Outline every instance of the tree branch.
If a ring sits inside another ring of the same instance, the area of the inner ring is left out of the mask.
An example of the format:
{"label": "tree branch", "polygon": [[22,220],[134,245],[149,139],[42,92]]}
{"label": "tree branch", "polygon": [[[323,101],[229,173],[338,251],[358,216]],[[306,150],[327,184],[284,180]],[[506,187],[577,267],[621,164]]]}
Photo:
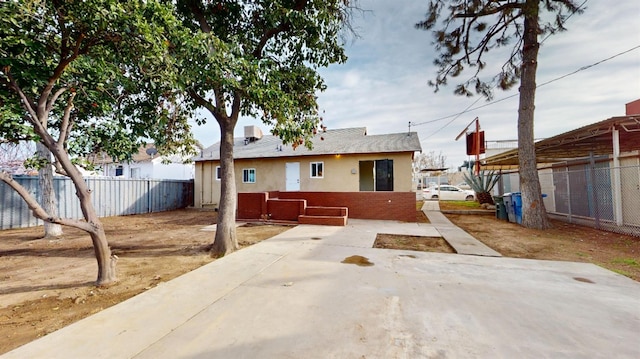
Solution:
{"label": "tree branch", "polygon": [[62,87],[56,91],[50,100],[49,100],[47,105],[46,106],[46,112],[49,113],[52,109],[55,102],[67,89],[66,87]]}
{"label": "tree branch", "polygon": [[200,26],[201,31],[205,33],[211,33],[212,31],[211,26],[209,25],[203,12],[199,5],[199,2],[193,1],[188,1],[188,6],[194,16],[196,20]]}
{"label": "tree branch", "polygon": [[29,98],[26,95],[22,90],[13,77],[10,72],[10,67],[6,65],[3,69],[4,76],[9,82],[9,88],[16,92],[22,101],[24,105],[25,110],[29,113],[30,116],[26,116],[29,121],[36,126],[42,126],[38,120],[37,114],[34,108],[35,106],[34,102]]}
{"label": "tree branch", "polygon": [[76,94],[75,92],[72,92],[71,95],[67,101],[67,105],[66,105],[62,119],[62,122],[60,126],[60,134],[58,140],[58,145],[64,144],[67,140],[70,133],[72,123],[70,120],[71,112],[74,107],[73,100]]}
{"label": "tree branch", "polygon": [[39,113],[44,113],[47,108],[48,99],[55,84],[62,75],[65,70],[66,70],[67,66],[79,56],[81,52],[80,49],[82,42],[85,37],[85,34],[81,33],[76,40],[76,43],[74,47],[73,52],[69,57],[62,57],[59,63],[54,70],[53,74],[48,80],[47,84],[40,94],[40,98],[38,102],[37,111]]}
{"label": "tree branch", "polygon": [[76,228],[89,232],[93,232],[94,230],[93,226],[89,223],[77,220],[60,218],[61,217],[52,217],[40,206],[35,198],[34,199],[27,189],[15,181],[10,174],[5,171],[0,171],[0,179],[13,189],[23,198],[35,217],[40,219],[46,222],[70,226]]}
{"label": "tree branch", "polygon": [[199,105],[206,108],[208,110],[215,116],[217,112],[217,107],[213,105],[203,97],[199,95],[195,89],[191,88],[190,87],[187,91],[188,95]]}
{"label": "tree branch", "polygon": [[[276,27],[268,29],[265,29],[257,45],[252,54],[255,58],[260,59],[262,58],[262,53],[267,42],[279,34],[288,30],[291,28],[291,23],[287,21],[281,23]],[[297,0],[291,10],[297,11],[301,11],[308,5],[308,0]]]}
{"label": "tree branch", "polygon": [[454,14],[453,18],[471,18],[480,17],[484,16],[491,15],[501,12],[508,9],[519,9],[523,8],[524,4],[515,2],[513,3],[508,3],[494,8],[492,7],[484,7],[480,12],[462,13]]}

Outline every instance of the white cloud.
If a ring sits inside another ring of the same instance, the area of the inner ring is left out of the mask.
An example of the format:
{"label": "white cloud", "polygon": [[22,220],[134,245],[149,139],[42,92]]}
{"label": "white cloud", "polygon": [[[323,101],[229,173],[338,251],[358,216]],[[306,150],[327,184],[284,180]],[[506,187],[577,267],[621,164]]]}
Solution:
{"label": "white cloud", "polygon": [[[426,83],[435,77],[436,69],[433,65],[435,53],[430,32],[415,29],[414,24],[424,18],[428,6],[426,1],[404,0],[385,1],[360,0],[362,9],[371,10],[354,19],[360,37],[347,44],[346,48],[349,59],[346,64],[332,66],[320,71],[329,89],[318,96],[325,123],[331,128],[367,127],[370,134],[378,134],[408,131],[408,122],[423,123],[456,114],[470,106],[474,108],[487,104],[483,99],[459,97],[452,94],[456,79],[451,79],[448,86],[435,93]],[[640,98],[640,48],[631,52],[539,88],[536,95],[535,137],[548,137],[614,116],[624,114],[624,104]],[[621,0],[614,2],[589,0],[585,14],[573,16],[566,25],[567,31],[553,35],[545,40],[540,50],[537,81],[539,85],[629,49],[640,44],[640,23],[636,20],[640,11],[640,0]],[[511,98],[461,115],[450,124],[443,128],[453,117],[410,128],[419,134],[424,152],[441,151],[445,154],[451,167],[458,167],[466,158],[464,140],[454,141],[455,136],[475,117],[479,118],[487,140],[516,139],[517,133],[518,92],[516,87],[508,92],[496,91],[495,100],[515,95]],[[213,120],[204,131],[196,130],[196,136],[207,146],[219,139],[219,131]],[[239,136],[245,124],[261,124],[258,119],[242,119],[235,130]],[[496,51],[490,55],[499,57],[489,64],[489,68],[499,68],[504,58]],[[492,77],[496,73],[485,71],[484,78]],[[465,72],[460,78],[471,76]]]}

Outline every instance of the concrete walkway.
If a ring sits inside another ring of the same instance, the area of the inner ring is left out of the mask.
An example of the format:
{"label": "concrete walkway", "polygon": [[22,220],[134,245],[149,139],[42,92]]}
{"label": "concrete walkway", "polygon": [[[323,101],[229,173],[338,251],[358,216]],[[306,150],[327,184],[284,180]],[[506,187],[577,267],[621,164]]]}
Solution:
{"label": "concrete walkway", "polygon": [[425,201],[423,205],[422,210],[428,218],[430,222],[441,235],[454,249],[459,254],[485,256],[496,257],[500,257],[501,254],[482,243],[466,232],[449,221],[440,211],[438,201]]}
{"label": "concrete walkway", "polygon": [[[640,283],[590,264],[457,255],[371,248],[377,233],[438,234],[431,224],[351,220],[346,227],[301,225],[272,238],[229,255],[6,354],[3,358],[640,358]],[[342,262],[355,254],[364,257],[374,265],[360,266]]]}

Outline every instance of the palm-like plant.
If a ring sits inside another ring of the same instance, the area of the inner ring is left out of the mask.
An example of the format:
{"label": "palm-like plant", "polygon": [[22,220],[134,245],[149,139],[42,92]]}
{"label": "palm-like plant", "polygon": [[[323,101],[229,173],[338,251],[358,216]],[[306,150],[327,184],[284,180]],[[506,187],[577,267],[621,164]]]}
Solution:
{"label": "palm-like plant", "polygon": [[479,203],[482,204],[486,203],[490,204],[494,204],[493,198],[490,192],[493,188],[499,179],[499,175],[496,175],[496,171],[482,171],[477,175],[474,174],[472,168],[470,167],[467,173],[464,173],[464,177],[466,181],[472,190],[476,192],[476,197]]}

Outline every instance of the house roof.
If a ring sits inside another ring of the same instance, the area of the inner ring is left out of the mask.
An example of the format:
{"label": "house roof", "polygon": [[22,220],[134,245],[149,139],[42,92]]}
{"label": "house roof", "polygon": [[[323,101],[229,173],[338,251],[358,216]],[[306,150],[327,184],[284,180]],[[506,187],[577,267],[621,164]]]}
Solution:
{"label": "house roof", "polygon": [[[139,147],[137,152],[133,154],[130,162],[140,163],[145,162],[151,162],[155,158],[161,157],[156,150],[154,154],[150,155],[149,153],[153,153],[151,149],[155,150],[155,146],[154,143],[148,143],[143,146]],[[116,161],[111,157],[103,153],[97,154],[92,154],[88,156],[88,160],[92,161],[96,164],[108,164],[117,163],[120,161]],[[149,149],[150,151],[148,154]]]}
{"label": "house roof", "polygon": [[[264,136],[260,139],[245,144],[245,138],[234,138],[234,158],[239,159],[269,158],[326,155],[347,154],[387,153],[404,152],[422,151],[418,136],[416,132],[378,135],[368,135],[365,127],[356,128],[336,129],[318,132],[312,139],[314,149],[310,150],[303,146],[299,146],[295,151],[291,145],[284,145],[279,137],[271,135]],[[219,142],[202,151],[201,155],[194,158],[194,161],[220,160]]]}
{"label": "house roof", "polygon": [[[596,156],[613,154],[613,141],[612,134],[614,129],[619,129],[619,144],[621,152],[628,152],[640,149],[640,115],[631,115],[610,118],[606,120],[595,123],[549,138],[536,142],[535,147],[537,163],[555,163],[588,157],[592,154]],[[514,149],[509,151],[485,158],[482,162],[484,168],[516,168],[518,164],[518,150]]]}

